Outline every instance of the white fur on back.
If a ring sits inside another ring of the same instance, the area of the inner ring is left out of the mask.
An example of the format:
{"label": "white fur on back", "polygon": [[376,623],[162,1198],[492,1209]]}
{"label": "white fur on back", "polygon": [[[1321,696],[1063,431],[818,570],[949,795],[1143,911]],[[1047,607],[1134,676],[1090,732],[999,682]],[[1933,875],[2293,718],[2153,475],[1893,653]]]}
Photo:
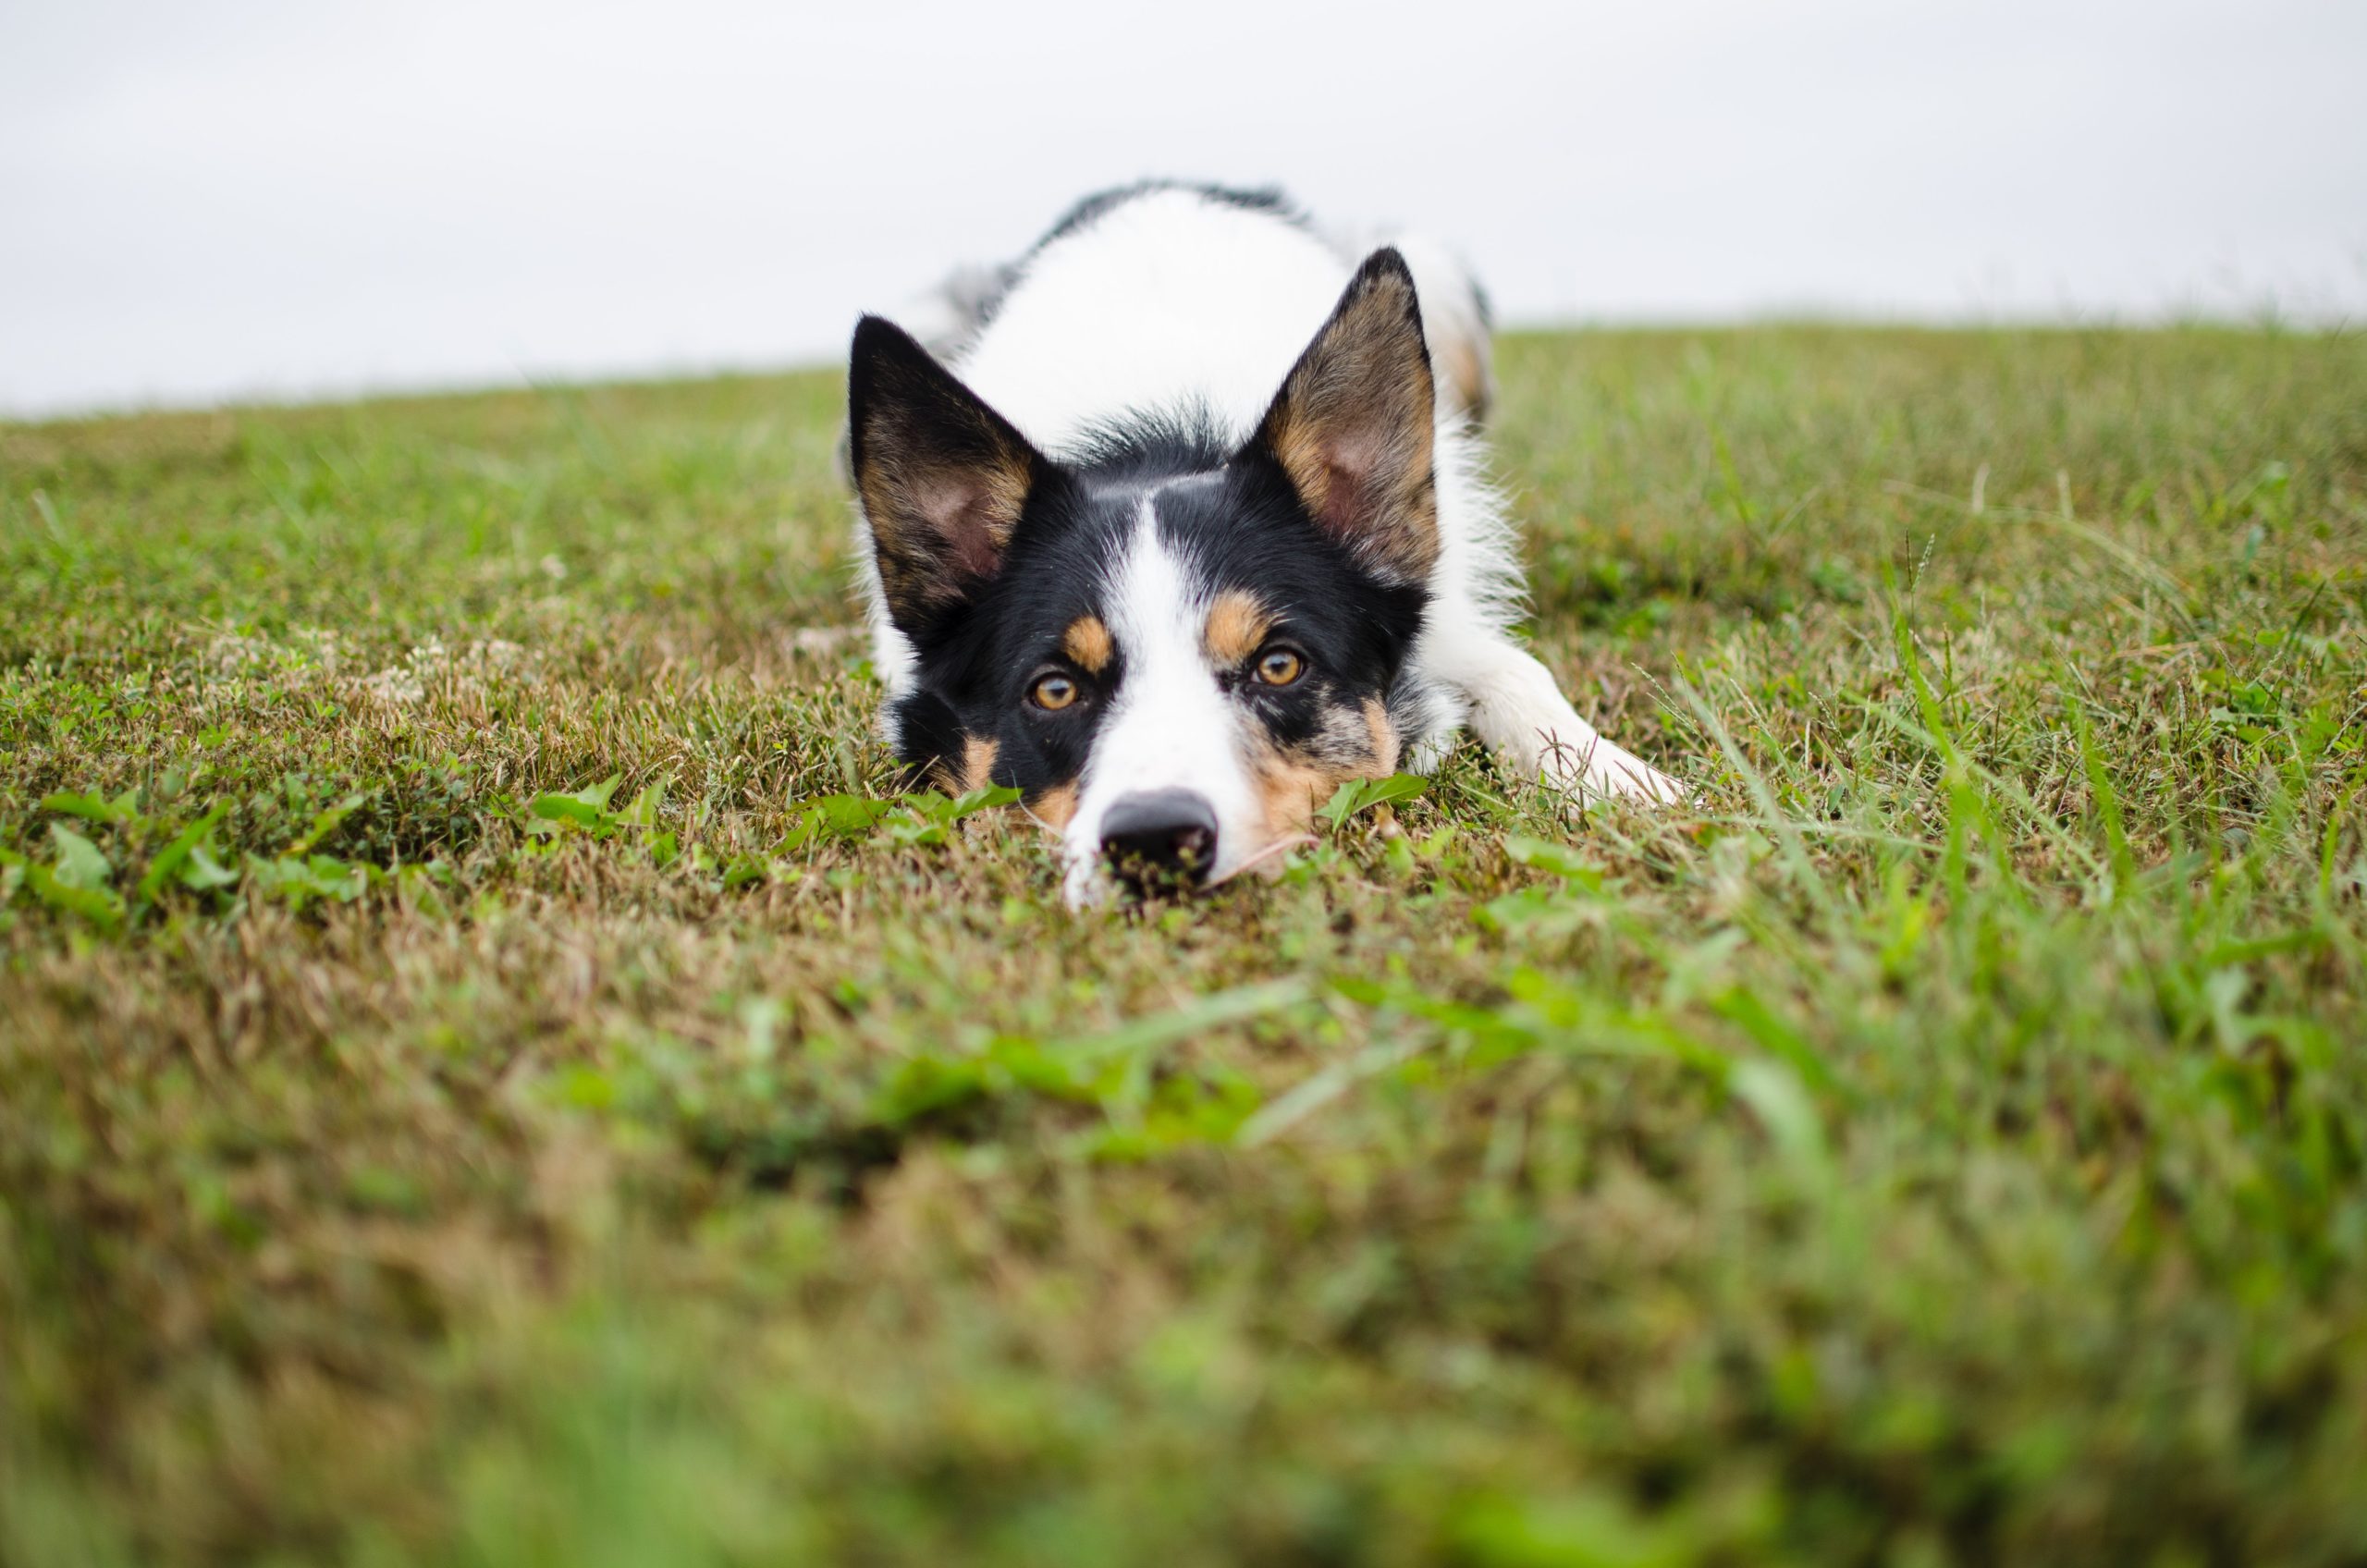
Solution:
{"label": "white fur on back", "polygon": [[1041,250],[1027,263],[981,337],[952,366],[971,386],[1049,456],[1066,456],[1085,432],[1126,413],[1204,408],[1239,439],[1255,428],[1289,370],[1327,318],[1354,270],[1332,248],[1297,224],[1187,190],[1169,189],[1135,197]]}

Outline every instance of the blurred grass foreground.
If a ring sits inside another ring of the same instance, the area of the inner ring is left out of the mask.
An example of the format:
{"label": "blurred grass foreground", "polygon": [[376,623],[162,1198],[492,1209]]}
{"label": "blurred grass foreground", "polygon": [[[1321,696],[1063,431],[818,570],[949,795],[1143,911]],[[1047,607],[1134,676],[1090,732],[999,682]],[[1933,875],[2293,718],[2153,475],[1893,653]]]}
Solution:
{"label": "blurred grass foreground", "polygon": [[893,793],[845,591],[849,513],[830,464],[840,386],[828,374],[0,427],[0,1561],[10,1564],[1476,1563],[2353,1563],[2367,1560],[2367,344],[2353,335],[1769,329],[1523,337],[1506,345],[1500,459],[1527,537],[1539,649],[1609,732],[1702,788],[1684,812],[1602,811],[1578,826],[1467,750],[1412,798],[1347,801],[1279,878],[1133,919],[1064,913],[1041,837],[1017,814]]}

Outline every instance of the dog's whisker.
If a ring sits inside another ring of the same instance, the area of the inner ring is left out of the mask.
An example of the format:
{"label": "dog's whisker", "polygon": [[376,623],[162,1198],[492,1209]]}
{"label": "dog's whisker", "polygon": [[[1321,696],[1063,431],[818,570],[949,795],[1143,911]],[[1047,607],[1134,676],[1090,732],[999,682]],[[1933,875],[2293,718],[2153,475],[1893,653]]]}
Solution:
{"label": "dog's whisker", "polygon": [[1211,879],[1208,886],[1213,887],[1221,885],[1265,862],[1298,847],[1314,844],[1318,841],[1313,834],[1302,834],[1286,837],[1270,843],[1245,859],[1224,876]]}

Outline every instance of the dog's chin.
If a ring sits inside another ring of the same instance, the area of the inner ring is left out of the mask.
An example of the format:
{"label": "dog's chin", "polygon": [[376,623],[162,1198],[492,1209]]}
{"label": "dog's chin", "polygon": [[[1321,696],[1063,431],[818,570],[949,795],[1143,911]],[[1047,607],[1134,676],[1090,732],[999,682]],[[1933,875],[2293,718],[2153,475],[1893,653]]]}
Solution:
{"label": "dog's chin", "polygon": [[1080,912],[1111,905],[1116,902],[1119,888],[1097,855],[1072,854],[1066,857],[1068,867],[1063,878],[1063,900],[1070,909]]}

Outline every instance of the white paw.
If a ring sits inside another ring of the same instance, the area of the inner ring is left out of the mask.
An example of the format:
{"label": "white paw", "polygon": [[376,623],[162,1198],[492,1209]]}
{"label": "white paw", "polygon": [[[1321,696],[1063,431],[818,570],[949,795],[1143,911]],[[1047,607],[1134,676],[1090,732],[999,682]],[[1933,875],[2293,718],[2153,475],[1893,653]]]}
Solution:
{"label": "white paw", "polygon": [[1692,797],[1688,787],[1599,736],[1584,747],[1558,743],[1546,748],[1539,766],[1545,781],[1568,794],[1572,810],[1582,810],[1589,802],[1605,800],[1634,800],[1667,805],[1683,804]]}

